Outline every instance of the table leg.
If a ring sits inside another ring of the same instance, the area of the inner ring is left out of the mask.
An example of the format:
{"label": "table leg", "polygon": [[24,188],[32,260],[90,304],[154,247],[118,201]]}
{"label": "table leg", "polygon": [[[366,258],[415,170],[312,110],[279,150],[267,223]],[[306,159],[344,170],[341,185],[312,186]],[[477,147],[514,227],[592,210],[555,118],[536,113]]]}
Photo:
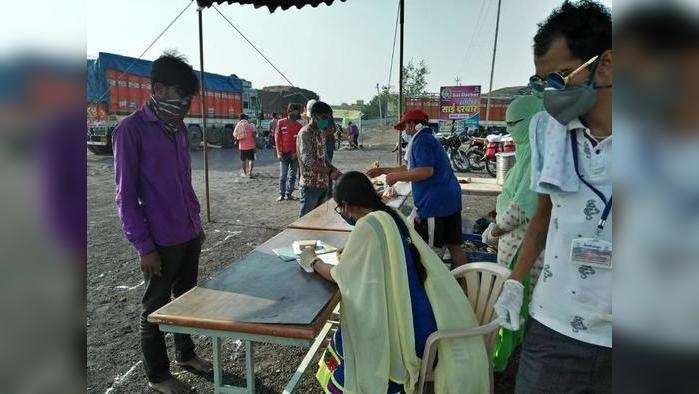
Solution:
{"label": "table leg", "polygon": [[334,324],[328,321],[324,326],[319,333],[314,342],[309,349],[300,364],[297,368],[294,374],[288,382],[282,394],[291,394],[318,350],[323,344],[328,333]]}
{"label": "table leg", "polygon": [[223,386],[222,379],[221,351],[221,338],[217,337],[212,337],[213,355],[213,367],[214,381],[215,391],[217,391]]}
{"label": "table leg", "polygon": [[246,352],[246,365],[247,391],[251,394],[255,392],[255,383],[254,364],[253,359],[254,343],[249,340],[245,340]]}

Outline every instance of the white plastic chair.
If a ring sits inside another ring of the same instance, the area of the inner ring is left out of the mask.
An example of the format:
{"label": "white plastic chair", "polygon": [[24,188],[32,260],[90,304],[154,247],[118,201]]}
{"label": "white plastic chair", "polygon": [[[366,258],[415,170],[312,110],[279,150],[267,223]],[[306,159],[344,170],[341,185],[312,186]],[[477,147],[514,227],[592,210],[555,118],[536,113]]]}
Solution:
{"label": "white plastic chair", "polygon": [[[460,266],[451,272],[456,279],[462,278],[465,293],[473,308],[479,325],[470,329],[448,330],[439,330],[431,334],[427,339],[423,355],[421,371],[418,383],[418,393],[423,393],[426,381],[433,381],[433,368],[437,347],[437,342],[442,339],[466,337],[480,335],[484,338],[487,353],[489,358],[496,338],[499,326],[499,319],[495,319],[493,307],[501,292],[503,284],[510,276],[510,270],[498,264],[487,262],[474,262]],[[490,392],[493,393],[493,383],[492,366],[489,359],[490,369]]]}

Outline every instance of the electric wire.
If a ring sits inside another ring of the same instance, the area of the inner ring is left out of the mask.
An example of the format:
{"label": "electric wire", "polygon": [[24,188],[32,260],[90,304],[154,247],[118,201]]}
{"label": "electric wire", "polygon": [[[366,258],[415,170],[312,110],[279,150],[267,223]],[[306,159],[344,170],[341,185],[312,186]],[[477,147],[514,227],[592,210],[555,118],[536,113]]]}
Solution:
{"label": "electric wire", "polygon": [[386,87],[390,90],[392,73],[392,70],[394,62],[394,57],[397,37],[397,33],[399,21],[400,9],[400,1],[397,1],[398,4],[395,23],[392,50],[390,64]]}
{"label": "electric wire", "polygon": [[216,10],[216,12],[224,18],[241,36],[247,43],[251,45],[264,60],[271,66],[288,82],[290,86],[295,87],[295,85],[285,76],[283,72],[278,69],[257,47],[220,11],[216,6],[217,5],[212,5],[212,8]]}
{"label": "electric wire", "polygon": [[481,0],[481,4],[476,21],[476,24],[470,38],[469,43],[466,48],[464,55],[464,59],[462,63],[462,68],[467,65],[470,59],[472,47],[475,42],[475,38],[478,34],[480,30],[482,21],[484,16],[484,11],[486,0]]}
{"label": "electric wire", "polygon": [[[141,53],[141,54],[130,63],[125,70],[119,74],[119,78],[123,76],[128,73],[138,60],[140,60],[145,54],[170,28],[192,4],[195,0],[190,0],[186,7],[183,8],[177,15],[151,42]],[[95,101],[93,103],[101,102],[111,90],[111,86],[108,86],[104,93]]]}

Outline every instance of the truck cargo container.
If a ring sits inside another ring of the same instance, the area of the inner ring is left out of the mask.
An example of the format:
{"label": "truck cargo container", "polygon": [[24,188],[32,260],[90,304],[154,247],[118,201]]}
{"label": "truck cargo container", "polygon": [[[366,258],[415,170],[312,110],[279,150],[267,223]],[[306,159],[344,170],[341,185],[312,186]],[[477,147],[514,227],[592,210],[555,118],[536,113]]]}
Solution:
{"label": "truck cargo container", "polygon": [[[104,52],[100,52],[96,59],[87,59],[87,148],[96,154],[111,154],[111,134],[118,122],[139,108],[151,95],[150,73],[153,62]],[[204,79],[206,103],[207,142],[227,148],[235,146],[232,136],[233,128],[243,110],[242,89],[242,82],[236,75],[227,76],[205,72]],[[193,98],[191,107],[184,121],[187,128],[190,149],[198,149],[202,140],[201,100],[198,94]]]}

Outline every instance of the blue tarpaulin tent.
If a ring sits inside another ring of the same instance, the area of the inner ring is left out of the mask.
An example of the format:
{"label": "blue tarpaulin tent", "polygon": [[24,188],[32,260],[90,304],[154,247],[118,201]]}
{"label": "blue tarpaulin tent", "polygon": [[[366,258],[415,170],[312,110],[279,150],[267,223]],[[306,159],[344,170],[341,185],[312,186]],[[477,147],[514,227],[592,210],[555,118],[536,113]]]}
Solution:
{"label": "blue tarpaulin tent", "polygon": [[[111,69],[121,72],[146,77],[150,77],[152,61],[138,59],[131,57],[108,53],[104,52],[100,52],[97,59],[88,59],[87,64],[87,101],[91,103],[100,102],[108,102],[109,96],[107,93],[108,85],[106,78],[106,70]],[[242,81],[235,75],[226,76],[212,73],[204,73],[204,85],[207,90],[240,93],[242,92]]]}

